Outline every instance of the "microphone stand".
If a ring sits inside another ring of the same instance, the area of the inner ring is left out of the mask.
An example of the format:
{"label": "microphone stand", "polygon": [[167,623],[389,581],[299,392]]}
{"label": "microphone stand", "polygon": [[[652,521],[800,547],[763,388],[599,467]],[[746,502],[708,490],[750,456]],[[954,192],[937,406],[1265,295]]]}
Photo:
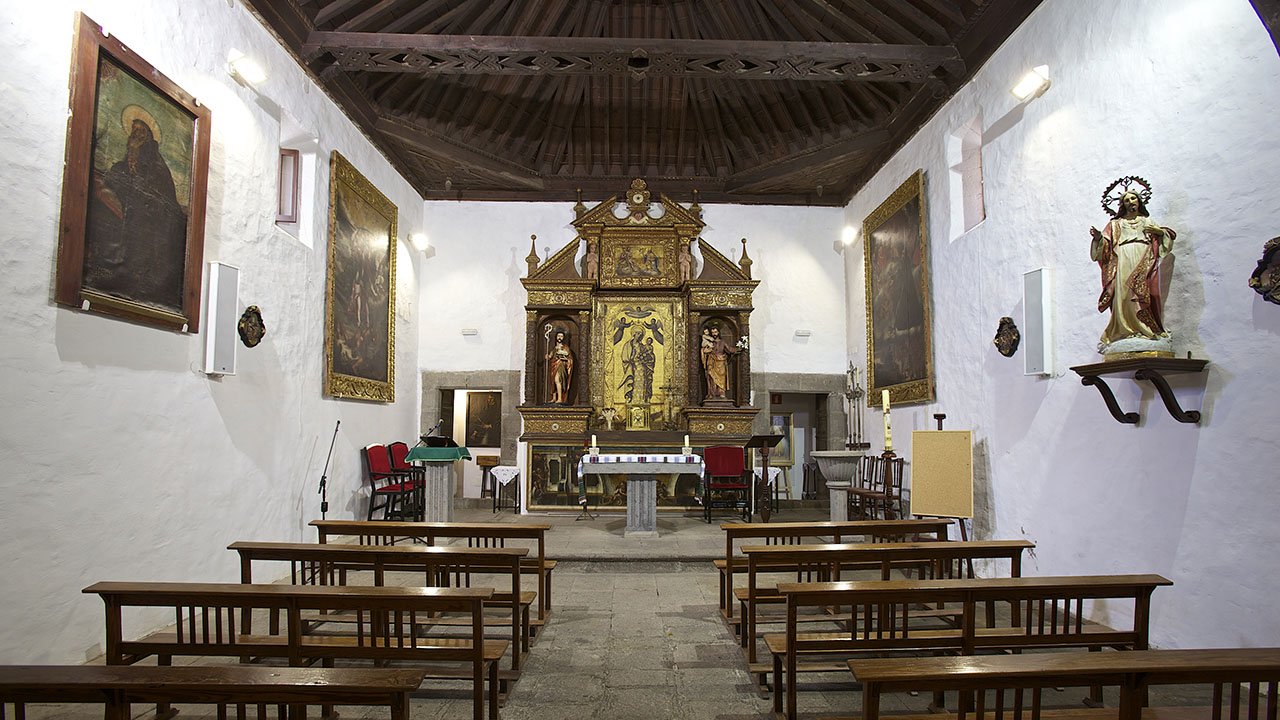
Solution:
{"label": "microphone stand", "polygon": [[336,421],[334,433],[331,442],[326,461],[319,484],[319,493],[322,497],[320,508],[322,513],[322,519],[327,519],[326,516],[328,508],[327,495],[327,471],[331,458],[340,425],[340,420]]}

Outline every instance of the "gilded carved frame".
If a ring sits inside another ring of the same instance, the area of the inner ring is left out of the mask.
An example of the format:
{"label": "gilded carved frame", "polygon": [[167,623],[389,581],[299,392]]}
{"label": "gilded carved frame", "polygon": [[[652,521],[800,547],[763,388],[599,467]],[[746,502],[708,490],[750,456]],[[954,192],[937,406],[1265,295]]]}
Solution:
{"label": "gilded carved frame", "polygon": [[590,352],[591,356],[590,371],[591,405],[597,412],[606,407],[617,408],[619,420],[623,420],[629,403],[613,395],[613,390],[606,396],[605,387],[608,383],[606,376],[607,355],[613,345],[611,333],[618,331],[613,321],[619,309],[627,306],[668,305],[671,310],[671,328],[663,331],[670,346],[665,349],[665,377],[673,386],[663,401],[667,412],[675,416],[683,406],[679,399],[688,397],[688,366],[687,349],[688,315],[684,298],[678,295],[656,294],[625,294],[619,295],[597,296],[593,301]]}
{"label": "gilded carved frame", "polygon": [[931,402],[935,395],[932,349],[929,249],[926,225],[923,170],[917,170],[866,218],[863,224],[867,346],[868,403],[879,403],[882,390],[889,390],[891,403]]}
{"label": "gilded carved frame", "polygon": [[397,207],[339,153],[335,151],[331,155],[330,180],[329,247],[326,289],[325,374],[325,393],[332,396],[386,402],[394,402],[395,336],[395,275],[397,220]]}

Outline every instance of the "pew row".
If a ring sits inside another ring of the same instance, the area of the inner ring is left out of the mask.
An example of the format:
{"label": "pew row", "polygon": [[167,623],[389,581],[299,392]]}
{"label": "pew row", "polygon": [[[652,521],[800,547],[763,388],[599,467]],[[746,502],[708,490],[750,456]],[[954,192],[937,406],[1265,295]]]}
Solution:
{"label": "pew row", "polygon": [[[519,672],[522,656],[529,652],[530,619],[529,608],[536,600],[536,592],[522,592],[520,562],[528,553],[528,548],[488,548],[315,544],[303,543],[236,542],[227,547],[240,555],[241,583],[252,583],[252,566],[255,561],[281,561],[290,563],[290,583],[297,585],[318,585],[345,586],[347,572],[372,572],[374,586],[385,586],[386,572],[393,571],[422,573],[426,587],[469,586],[471,573],[505,576],[508,591],[495,591],[484,603],[489,606],[501,607],[510,612],[509,623],[512,642],[511,670]],[[457,623],[457,618],[442,618],[437,624]],[[485,624],[495,619],[486,617]]]}
{"label": "pew row", "polygon": [[[800,658],[827,660],[806,666],[806,671],[828,671],[839,668],[850,658],[870,653],[906,652],[975,654],[980,651],[1013,651],[1053,648],[1147,650],[1151,596],[1156,588],[1173,584],[1159,575],[1112,575],[1096,576],[914,580],[780,584],[778,590],[786,599],[786,633],[764,635],[772,659],[774,710],[782,713],[785,689],[785,717],[795,720],[797,709],[797,674],[800,670]],[[1115,629],[1084,620],[1084,603],[1099,600],[1129,601],[1133,619],[1128,629]],[[840,619],[840,631],[800,634],[796,619],[802,607],[848,607],[849,611]],[[920,629],[912,626],[912,617],[918,606],[957,603],[961,621],[958,627]],[[979,622],[979,606],[998,604],[1012,608],[1006,617]]]}
{"label": "pew row", "polygon": [[[1022,554],[1035,546],[1026,540],[992,540],[987,541],[917,542],[805,545],[766,545],[744,546],[743,552],[747,559],[747,587],[735,589],[735,595],[741,606],[742,626],[740,641],[750,663],[756,663],[756,643],[759,605],[764,604],[782,604],[786,600],[775,587],[765,585],[759,576],[780,566],[792,569],[807,580],[838,581],[843,570],[876,570],[882,580],[889,580],[893,569],[920,569],[925,575],[935,578],[964,576],[964,567],[976,560],[1007,561],[1011,577],[1020,577]],[[989,607],[988,615],[995,611]]]}
{"label": "pew row", "polygon": [[[331,667],[335,660],[406,661],[423,665],[425,677],[439,679],[464,679],[472,682],[474,720],[484,719],[484,682],[489,680],[489,720],[497,719],[499,681],[498,664],[509,642],[483,639],[483,602],[493,594],[491,589],[473,588],[330,587],[215,583],[175,583],[101,582],[84,589],[83,593],[100,595],[105,605],[106,660],[109,665],[129,665],[154,655],[159,665],[170,665],[173,656],[273,657],[285,659],[292,667],[318,662]],[[175,628],[132,640],[123,638],[124,608],[168,608],[173,612]],[[355,613],[354,633],[340,636],[304,633],[302,615],[309,613]],[[430,617],[440,613],[458,613],[471,619],[470,638],[434,638],[427,635]],[[278,611],[286,617],[284,634],[243,634],[239,628],[251,627],[254,611]]]}
{"label": "pew row", "polygon": [[[725,558],[712,561],[720,576],[720,607],[722,614],[732,622],[734,615],[734,575],[746,571],[746,557],[734,552],[749,541],[759,541],[750,544],[783,545],[799,545],[807,541],[840,544],[854,538],[864,538],[872,542],[886,542],[920,540],[946,541],[951,519],[903,519],[870,521],[753,523],[722,523],[720,527],[725,535]],[[784,566],[776,569],[784,572],[792,569]]]}
{"label": "pew row", "polygon": [[[862,720],[879,720],[882,694],[891,692],[956,690],[961,693],[960,709],[971,710],[976,718],[1009,716],[1029,720],[1040,720],[1043,714],[1056,717],[1138,720],[1142,718],[1240,718],[1277,720],[1277,684],[1280,680],[1280,648],[1239,648],[1235,649],[1137,650],[1128,652],[1064,653],[954,657],[855,659],[847,662],[856,680],[862,683]],[[1095,685],[1119,687],[1118,708],[1043,710],[1042,691],[1046,688]],[[1210,707],[1144,707],[1150,686],[1213,684]],[[945,720],[948,716],[930,713],[917,719]],[[910,716],[894,715],[895,720]],[[988,702],[988,691],[995,696]]]}
{"label": "pew row", "polygon": [[541,628],[551,610],[551,578],[558,561],[546,558],[545,535],[551,528],[551,524],[529,523],[447,523],[323,520],[317,520],[309,523],[318,530],[320,543],[326,543],[330,536],[355,536],[360,545],[394,545],[400,539],[418,540],[430,545],[437,545],[442,540],[465,540],[468,547],[506,547],[507,540],[531,540],[535,544],[536,556],[522,559],[521,568],[525,574],[536,574],[538,578],[537,594],[540,599],[537,618],[533,623],[535,628]]}
{"label": "pew row", "polygon": [[257,666],[0,666],[0,703],[13,703],[15,718],[24,718],[27,704],[103,703],[105,720],[130,720],[132,703],[216,704],[218,720],[226,720],[226,705],[257,705],[259,720],[266,720],[265,705],[288,706],[288,716],[302,720],[307,705],[387,706],[391,720],[409,720],[409,694],[420,687],[424,674],[421,670],[400,669],[261,667]]}

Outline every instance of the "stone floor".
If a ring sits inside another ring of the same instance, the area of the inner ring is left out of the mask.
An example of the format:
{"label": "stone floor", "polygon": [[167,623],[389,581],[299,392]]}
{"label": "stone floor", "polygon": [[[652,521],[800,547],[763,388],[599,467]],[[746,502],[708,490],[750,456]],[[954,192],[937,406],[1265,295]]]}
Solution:
{"label": "stone floor", "polygon": [[[718,577],[709,559],[724,555],[720,521],[735,521],[727,514],[710,525],[693,515],[662,515],[657,539],[623,538],[624,517],[608,515],[579,522],[572,513],[561,516],[517,516],[508,511],[495,515],[488,510],[463,509],[454,518],[459,521],[549,522],[548,556],[561,561],[553,577],[553,613],[535,644],[499,715],[506,720],[547,719],[554,720],[684,718],[704,720],[740,720],[774,718],[770,700],[757,691],[747,673],[744,657],[717,609]],[[848,673],[803,676],[799,704],[802,719],[857,715],[861,704],[860,693]],[[412,720],[465,720],[472,715],[468,688],[456,684],[425,687],[429,695],[412,700]],[[33,707],[28,717],[90,719],[101,713],[86,706]],[[925,712],[929,696],[898,695],[881,704],[885,713]],[[1045,705],[1077,707],[1085,691],[1072,688],[1046,695]],[[825,508],[785,509],[775,521],[825,519]],[[346,708],[341,713],[346,718],[385,717],[385,709]],[[191,718],[212,717],[203,709],[187,708],[182,715]],[[1154,695],[1156,703],[1178,703],[1187,697]],[[135,706],[135,716],[151,717],[149,709]]]}

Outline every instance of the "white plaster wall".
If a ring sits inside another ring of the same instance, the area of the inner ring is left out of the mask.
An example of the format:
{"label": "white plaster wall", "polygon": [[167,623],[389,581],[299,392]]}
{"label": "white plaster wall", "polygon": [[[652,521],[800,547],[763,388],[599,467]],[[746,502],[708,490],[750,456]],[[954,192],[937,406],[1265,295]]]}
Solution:
{"label": "white plaster wall", "polygon": [[[329,150],[338,149],[398,206],[401,237],[421,229],[421,199],[244,8],[221,0],[49,0],[0,4],[0,61],[8,70],[0,88],[0,143],[11,157],[0,171],[0,263],[7,279],[0,286],[0,494],[0,578],[0,663],[79,662],[102,651],[102,602],[79,591],[98,580],[236,581],[238,564],[224,546],[235,540],[297,540],[314,538],[306,523],[320,514],[317,487],[335,421],[343,421],[329,472],[330,517],[352,517],[364,511],[360,446],[414,435],[418,412],[416,255],[399,246],[397,293],[397,402],[391,405],[333,400],[322,396],[322,351]],[[261,306],[269,334],[256,349],[239,348],[238,375],[217,379],[201,374],[204,335],[185,335],[61,308],[52,303],[73,18],[80,9],[213,110],[205,257],[239,266],[241,306]],[[303,243],[274,229],[276,152],[281,108],[318,136],[319,168],[314,178],[314,236]],[[223,69],[231,46],[259,59],[270,76],[258,95],[236,84]],[[151,615],[126,627],[131,635],[172,621]]]}
{"label": "white plaster wall", "polygon": [[[425,261],[422,288],[421,367],[428,370],[523,369],[524,362],[525,294],[519,278],[526,276],[531,234],[537,235],[536,250],[542,261],[574,239],[572,203],[467,203],[434,201],[425,203],[425,223],[435,255]],[[708,224],[701,238],[734,261],[741,255],[740,238],[746,237],[754,278],[762,281],[753,294],[752,333],[752,368],[754,372],[840,373],[844,365],[844,277],[832,244],[839,237],[843,217],[840,209],[707,205],[702,219]],[[811,329],[809,338],[795,338],[795,329]],[[478,335],[463,337],[461,328],[476,328]]]}
{"label": "white plaster wall", "polygon": [[[1048,0],[844,210],[847,222],[860,228],[862,219],[916,168],[925,168],[930,239],[937,402],[892,410],[896,449],[910,454],[909,430],[933,428],[932,413],[946,412],[948,429],[974,429],[981,509],[976,523],[980,537],[1029,538],[1038,543],[1028,574],[1155,572],[1176,583],[1154,594],[1152,643],[1169,647],[1272,645],[1280,639],[1280,621],[1269,610],[1280,584],[1268,557],[1280,538],[1274,515],[1279,450],[1272,436],[1279,413],[1270,392],[1280,352],[1280,307],[1265,303],[1245,285],[1267,239],[1277,234],[1280,139],[1273,126],[1280,109],[1280,58],[1247,0]],[[1138,427],[1113,421],[1095,389],[1084,387],[1068,366],[1101,361],[1094,345],[1108,318],[1095,311],[1100,271],[1088,258],[1089,228],[1107,220],[1098,203],[1101,192],[1115,177],[1140,174],[1153,184],[1152,217],[1178,231],[1167,318],[1178,351],[1211,360],[1206,376],[1170,378],[1183,407],[1205,411],[1199,426],[1175,423],[1150,385],[1112,380],[1121,407],[1144,415]],[[1001,315],[1011,315],[1022,326],[1021,273],[1040,266],[1052,268],[1055,372],[1048,378],[1022,376],[1022,354],[1001,357],[990,343]],[[987,220],[951,243],[946,140],[981,108],[985,122],[983,156]],[[846,257],[849,354],[865,369],[865,323],[861,251]],[[1008,90],[1031,65],[1049,64],[1053,86],[1042,97],[1020,108]],[[877,443],[880,412],[865,415]]]}

